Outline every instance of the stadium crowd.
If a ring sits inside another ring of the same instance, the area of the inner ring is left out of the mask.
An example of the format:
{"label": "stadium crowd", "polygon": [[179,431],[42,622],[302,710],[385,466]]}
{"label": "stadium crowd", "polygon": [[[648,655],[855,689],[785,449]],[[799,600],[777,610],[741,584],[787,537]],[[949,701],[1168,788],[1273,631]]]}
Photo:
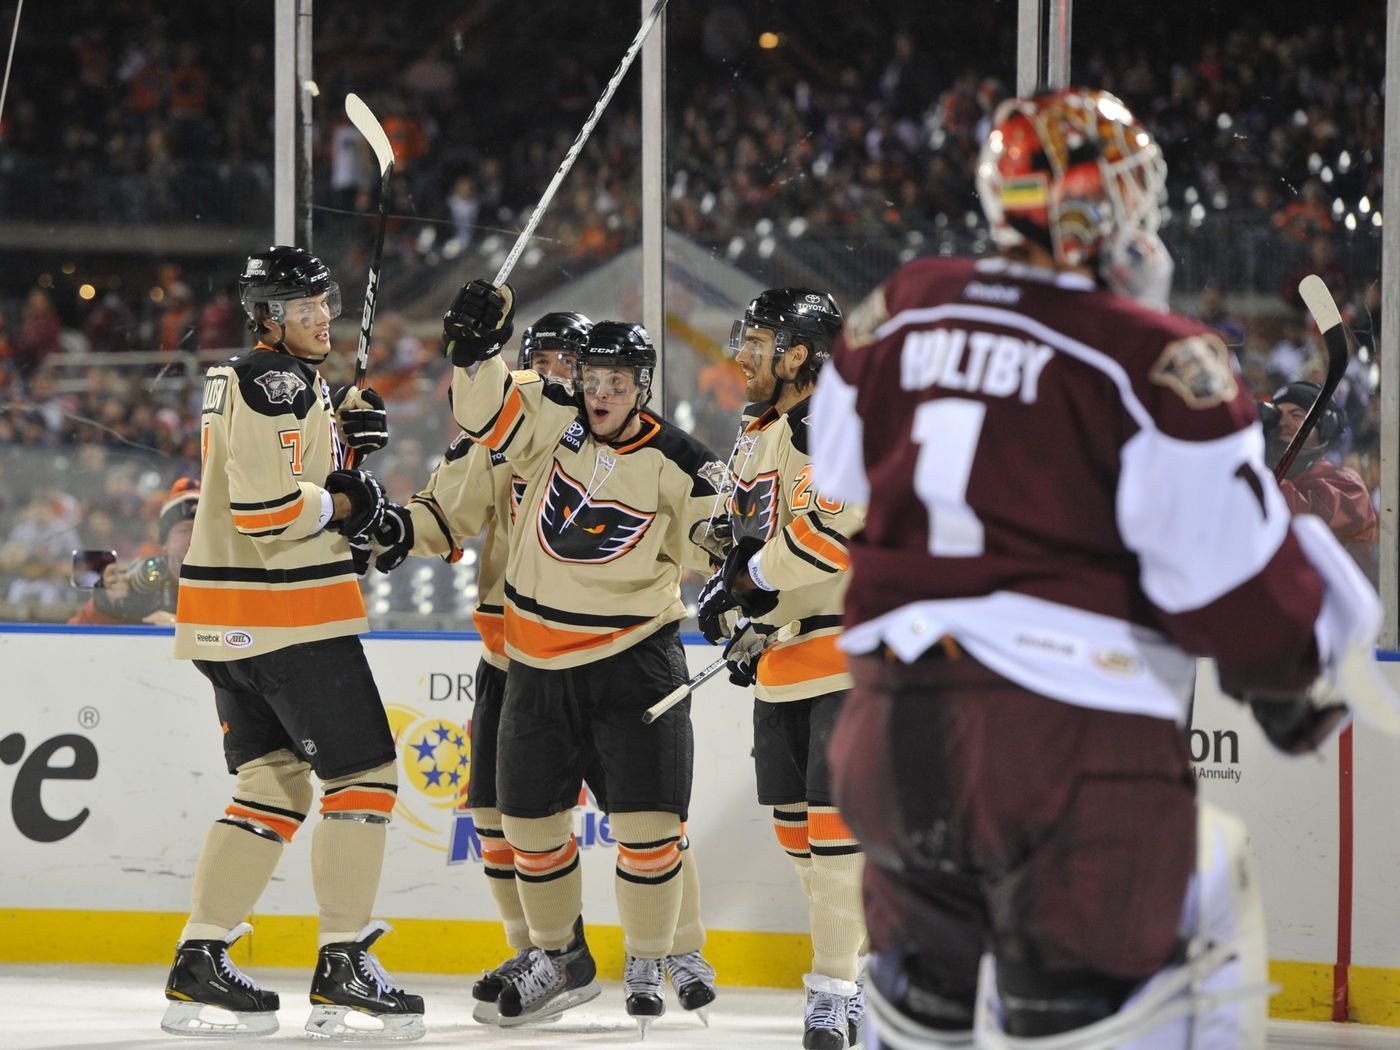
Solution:
{"label": "stadium crowd", "polygon": [[[1266,27],[1244,21],[1175,53],[1144,25],[1077,45],[1075,79],[1117,92],[1148,124],[1166,152],[1171,178],[1166,238],[1176,252],[1201,243],[1205,264],[1179,269],[1178,297],[1224,333],[1258,397],[1318,370],[1320,343],[1291,291],[1302,271],[1325,276],[1364,344],[1339,395],[1346,431],[1333,452],[1377,486],[1375,386],[1384,63],[1381,5],[1362,5],[1330,22]],[[1011,80],[1009,29],[993,27],[952,66],[927,62],[946,28],[933,12],[903,21],[872,6],[842,6],[843,34],[831,40],[818,10],[766,24],[763,10],[722,4],[671,12],[667,47],[692,59],[669,64],[668,226],[745,267],[760,261],[733,248],[765,230],[834,261],[838,293],[853,302],[898,254],[974,246],[982,234],[968,174],[982,127]],[[400,275],[391,292],[377,329],[375,377],[390,400],[396,437],[380,464],[397,499],[424,477],[444,438],[439,361],[415,334],[414,318],[439,314],[443,303],[407,295],[497,235],[513,236],[574,137],[633,31],[625,20],[607,29],[580,5],[514,5],[495,0],[421,18],[403,8],[353,8],[317,18],[314,65],[320,92],[314,163],[318,248],[339,273],[359,273],[377,179],[362,140],[334,109],[350,89],[368,98],[396,146],[397,168],[386,268]],[[231,282],[248,243],[217,264],[165,261],[145,279],[92,290],[64,271],[5,273],[0,290],[0,591],[8,617],[50,617],[41,607],[81,600],[67,585],[70,550],[109,547],[127,558],[153,539],[160,500],[174,478],[198,472],[199,364],[247,341]],[[85,0],[26,16],[21,61],[0,129],[0,199],[7,221],[197,223],[259,229],[271,214],[272,10],[261,10]],[[639,240],[640,128],[634,74],[597,129],[542,226],[538,243],[562,271],[577,273]],[[120,367],[54,367],[80,352],[150,351],[166,355]],[[889,246],[867,269],[843,264],[853,243]],[[502,91],[502,56],[519,56],[530,76]],[[526,63],[546,38],[589,42],[589,49],[561,47]],[[776,48],[760,48],[760,32],[774,28]],[[1268,265],[1236,266],[1240,250]]]}

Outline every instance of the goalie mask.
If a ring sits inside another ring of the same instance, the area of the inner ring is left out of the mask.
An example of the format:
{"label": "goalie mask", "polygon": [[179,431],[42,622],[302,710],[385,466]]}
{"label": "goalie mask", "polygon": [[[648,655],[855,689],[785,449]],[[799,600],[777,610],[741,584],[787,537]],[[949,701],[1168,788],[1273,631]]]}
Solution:
{"label": "goalie mask", "polygon": [[1104,91],[1067,87],[1026,99],[1010,99],[999,106],[978,160],[975,185],[997,246],[1004,251],[1031,241],[1048,250],[1059,267],[1090,269],[1111,290],[1165,310],[1173,262],[1157,234],[1165,193],[1166,167],[1156,142],[1119,99]]}
{"label": "goalie mask", "polygon": [[776,402],[784,381],[776,376],[778,358],[794,345],[801,344],[807,346],[808,354],[792,381],[804,386],[814,383],[823,364],[830,358],[832,346],[843,325],[842,311],[831,294],[806,288],[779,288],[764,291],[750,303],[743,317],[732,324],[729,346],[736,358],[742,348],[747,330],[756,327],[771,331],[775,337],[771,365],[776,382],[770,401]]}
{"label": "goalie mask", "polygon": [[[329,269],[321,260],[304,249],[290,246],[272,246],[249,257],[239,278],[240,299],[253,331],[261,331],[263,323],[269,320],[286,328],[288,321],[309,327],[328,312],[330,321],[341,315],[342,301],[339,286],[331,277]],[[324,307],[310,303],[292,306],[300,300],[310,300],[325,294]],[[262,307],[265,312],[260,317],[257,307]]]}
{"label": "goalie mask", "polygon": [[[572,392],[574,377],[578,356],[586,346],[593,323],[586,316],[576,312],[554,312],[544,315],[522,333],[519,357],[519,369],[535,369],[548,381],[559,382]],[[546,354],[551,363],[557,362],[557,368],[538,369],[531,359],[540,354]]]}

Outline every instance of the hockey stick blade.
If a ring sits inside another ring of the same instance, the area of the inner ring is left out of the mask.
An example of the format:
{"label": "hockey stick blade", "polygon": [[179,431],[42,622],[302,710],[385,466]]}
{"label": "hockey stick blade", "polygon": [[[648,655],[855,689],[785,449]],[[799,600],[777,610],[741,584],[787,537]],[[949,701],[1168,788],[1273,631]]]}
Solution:
{"label": "hockey stick blade", "polygon": [[1326,377],[1316,400],[1309,408],[1302,423],[1280,458],[1274,472],[1276,479],[1283,479],[1329,404],[1346,371],[1349,359],[1349,339],[1347,330],[1334,300],[1324,281],[1318,275],[1310,274],[1301,279],[1298,287],[1299,293],[1322,335],[1328,358]]}
{"label": "hockey stick blade", "polygon": [[[387,223],[388,197],[394,165],[392,146],[382,126],[359,96],[350,92],[345,98],[345,109],[348,119],[370,145],[380,169],[377,234],[368,274],[356,355],[356,366],[352,385],[358,389],[363,388],[368,368],[372,329],[377,303],[383,247]],[[358,458],[353,448],[346,451],[346,465],[351,467]]]}
{"label": "hockey stick blade", "polygon": [[[685,683],[677,687],[643,713],[642,720],[644,724],[650,724],[700,686],[714,677],[725,668],[727,661],[722,656],[698,672]],[[786,641],[797,634],[800,627],[800,621],[793,621],[780,628],[766,639],[762,647],[764,651],[773,644]]]}

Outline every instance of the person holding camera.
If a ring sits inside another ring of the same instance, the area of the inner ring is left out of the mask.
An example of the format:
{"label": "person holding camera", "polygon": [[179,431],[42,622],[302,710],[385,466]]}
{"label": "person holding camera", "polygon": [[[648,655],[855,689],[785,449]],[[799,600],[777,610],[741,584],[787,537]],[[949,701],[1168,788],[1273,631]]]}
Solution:
{"label": "person holding camera", "polygon": [[199,479],[183,476],[174,483],[161,507],[158,521],[161,551],[139,558],[121,570],[114,562],[105,566],[91,597],[67,623],[78,625],[144,624],[174,626],[179,573],[193,535],[193,522],[200,494]]}

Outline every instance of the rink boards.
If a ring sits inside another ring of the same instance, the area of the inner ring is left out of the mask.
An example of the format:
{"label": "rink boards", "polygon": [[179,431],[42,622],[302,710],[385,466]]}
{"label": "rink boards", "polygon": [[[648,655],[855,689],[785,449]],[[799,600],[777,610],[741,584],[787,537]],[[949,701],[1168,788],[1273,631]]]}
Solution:
{"label": "rink boards", "polygon": [[[190,665],[169,659],[170,633],[159,629],[0,628],[5,701],[0,718],[0,857],[0,962],[165,962],[187,912],[194,865],[207,828],[228,802],[232,781],[224,769],[209,685]],[[1322,1021],[1330,1017],[1336,967],[1349,950],[1351,1018],[1365,1023],[1400,1025],[1400,912],[1392,905],[1394,874],[1400,866],[1400,824],[1392,816],[1400,790],[1400,744],[1361,727],[1354,732],[1354,890],[1349,900],[1338,892],[1339,752],[1334,743],[1324,758],[1286,761],[1270,752],[1244,710],[1216,694],[1212,674],[1201,675],[1191,747],[1202,795],[1245,818],[1261,872],[1269,921],[1271,976],[1283,989],[1270,1006],[1274,1016]],[[498,961],[506,950],[480,867],[480,844],[460,802],[472,756],[467,738],[479,644],[474,636],[370,636],[365,645],[400,746],[400,790],[377,910],[396,927],[380,951],[390,969],[470,974]],[[750,699],[720,676],[695,697],[696,773],[688,832],[700,866],[709,955],[725,984],[795,986],[809,963],[805,904],[788,861],[773,839],[769,812],[754,801]],[[293,842],[259,907],[243,961],[268,966],[305,966],[315,951],[308,828]],[[613,844],[605,816],[585,801],[574,813],[584,870],[584,913],[603,972],[621,971],[622,951],[613,896]],[[712,661],[716,650],[701,644],[686,646],[692,670]],[[1350,941],[1338,937],[1338,912],[1353,909]]]}

